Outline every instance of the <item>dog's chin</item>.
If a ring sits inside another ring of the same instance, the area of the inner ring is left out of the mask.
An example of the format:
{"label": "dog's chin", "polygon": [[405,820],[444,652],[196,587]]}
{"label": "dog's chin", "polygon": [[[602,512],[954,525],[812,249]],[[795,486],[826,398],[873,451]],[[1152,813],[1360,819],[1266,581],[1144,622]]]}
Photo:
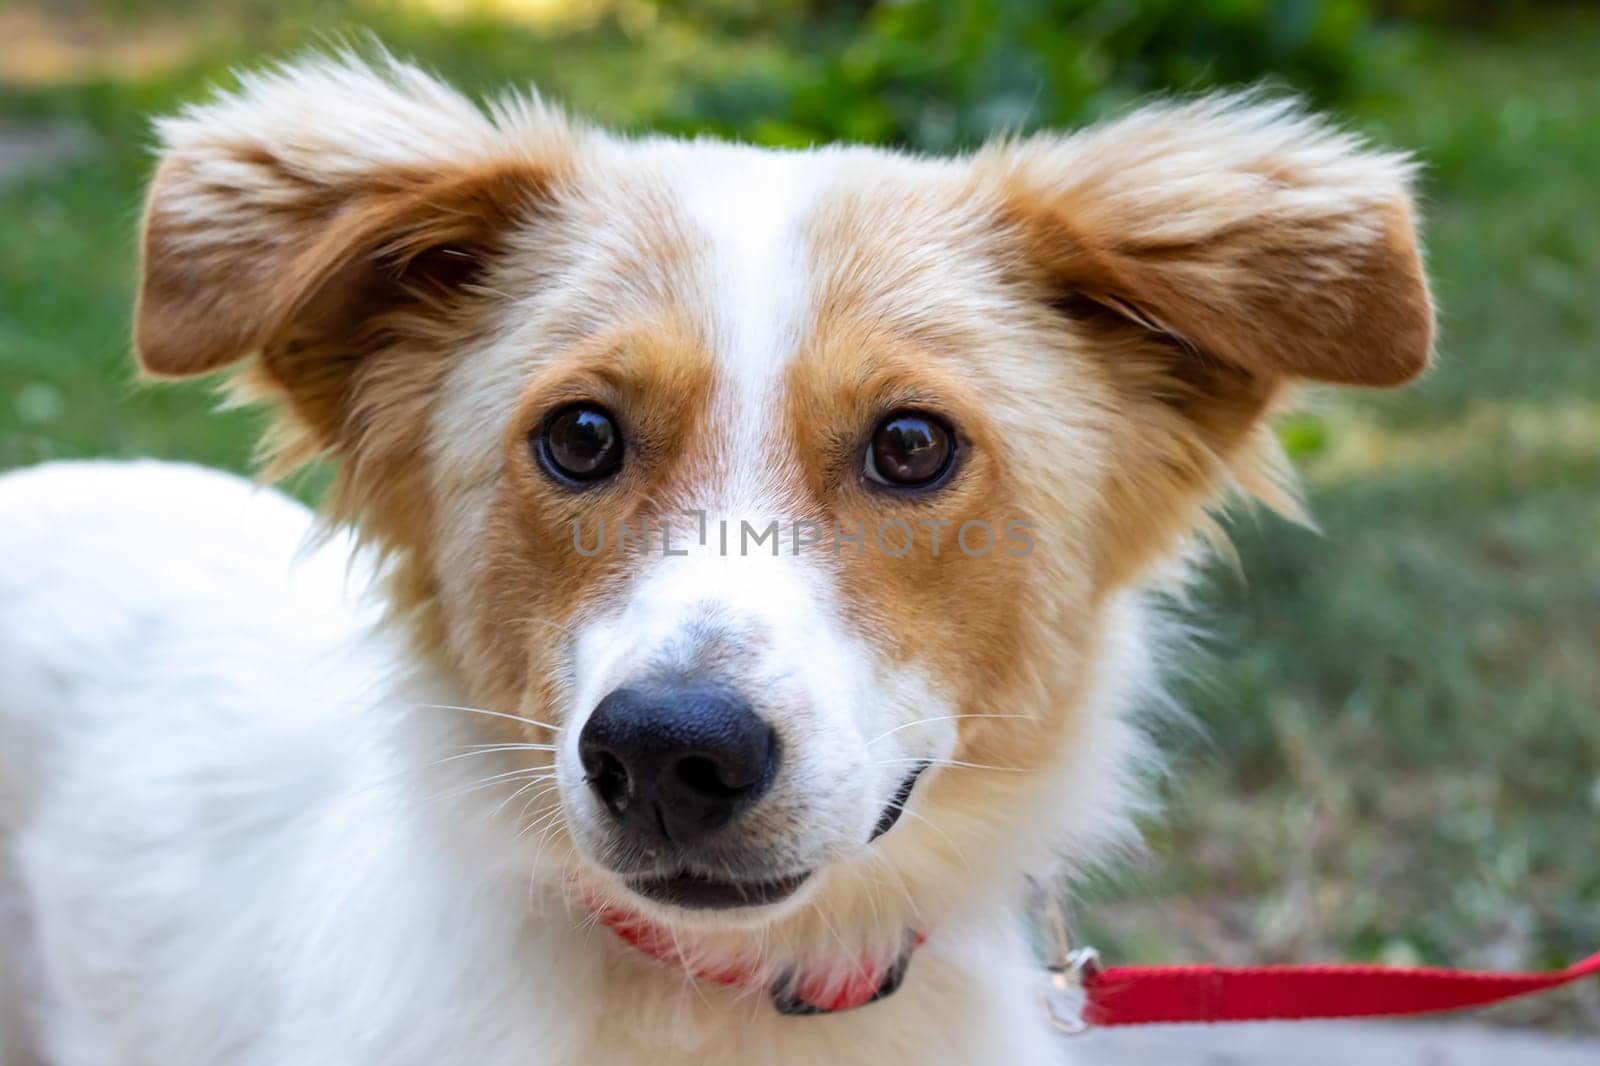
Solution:
{"label": "dog's chin", "polygon": [[811,870],[765,879],[723,879],[687,870],[670,874],[622,878],[629,892],[654,904],[691,911],[712,912],[772,910],[793,899],[812,877]]}
{"label": "dog's chin", "polygon": [[595,863],[580,881],[589,881],[593,888],[583,891],[590,906],[616,906],[637,912],[659,922],[685,927],[759,928],[784,920],[805,906],[824,877],[824,870],[760,877],[733,879],[686,870],[669,873],[623,873]]}

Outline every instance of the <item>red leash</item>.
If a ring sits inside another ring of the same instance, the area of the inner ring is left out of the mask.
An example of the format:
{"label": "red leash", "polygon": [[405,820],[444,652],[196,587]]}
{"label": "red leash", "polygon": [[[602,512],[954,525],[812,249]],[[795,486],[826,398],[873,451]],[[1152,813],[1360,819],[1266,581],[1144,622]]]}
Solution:
{"label": "red leash", "polygon": [[1137,1024],[1353,1018],[1420,1014],[1482,1006],[1567,985],[1600,974],[1599,951],[1565,969],[1546,972],[1492,972],[1368,965],[1106,967],[1086,967],[1082,982],[1088,998],[1084,1021],[1093,1026],[1120,1026]]}
{"label": "red leash", "polygon": [[[1045,999],[1046,1015],[1062,1030],[1075,1033],[1085,1028],[1152,1024],[1360,1018],[1424,1014],[1483,1006],[1567,985],[1600,974],[1600,951],[1562,970],[1543,972],[1495,972],[1371,965],[1191,966],[1099,966],[1091,950],[1072,950],[1058,901],[1044,896],[1043,918],[1054,947]],[[670,929],[618,905],[596,906],[597,920],[642,953],[708,982],[765,991],[783,1014],[822,1014],[858,1008],[895,993],[925,936],[908,931],[905,946],[896,959],[882,961],[864,957],[830,971],[790,973],[767,985],[753,959],[712,964],[683,956]],[[1074,1002],[1082,1002],[1081,1021]]]}

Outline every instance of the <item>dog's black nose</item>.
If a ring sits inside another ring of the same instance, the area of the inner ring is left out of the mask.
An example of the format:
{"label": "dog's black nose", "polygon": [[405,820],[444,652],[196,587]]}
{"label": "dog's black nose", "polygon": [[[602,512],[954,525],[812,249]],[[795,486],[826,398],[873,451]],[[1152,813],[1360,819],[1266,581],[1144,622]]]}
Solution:
{"label": "dog's black nose", "polygon": [[772,731],[742,698],[725,686],[708,682],[674,681],[616,689],[600,702],[579,735],[579,752],[588,782],[610,813],[630,826],[634,833],[680,845],[692,843],[722,827],[763,792],[776,772],[779,751]]}

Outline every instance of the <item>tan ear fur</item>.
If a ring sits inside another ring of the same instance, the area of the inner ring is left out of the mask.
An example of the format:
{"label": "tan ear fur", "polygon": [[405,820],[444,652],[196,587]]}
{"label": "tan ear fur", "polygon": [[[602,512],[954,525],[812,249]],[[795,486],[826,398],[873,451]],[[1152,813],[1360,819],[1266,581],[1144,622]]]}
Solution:
{"label": "tan ear fur", "polygon": [[1224,95],[1184,104],[1155,106],[1104,127],[1066,138],[1041,137],[995,150],[1007,213],[1022,242],[1024,255],[1062,295],[1087,298],[1178,339],[1198,352],[1261,377],[1384,387],[1399,384],[1425,370],[1432,351],[1433,311],[1417,245],[1409,185],[1413,168],[1404,157],[1375,151],[1284,102]]}
{"label": "tan ear fur", "polygon": [[[206,243],[200,233],[204,218],[186,218],[170,204],[183,199],[185,160],[180,156],[164,161],[152,185],[144,227],[142,280],[135,322],[135,346],[145,370],[161,376],[184,376],[208,372],[235,361],[295,329],[320,301],[361,298],[360,288],[389,279],[396,287],[435,272],[417,266],[430,251],[471,260],[490,249],[499,233],[535,209],[551,175],[527,163],[487,164],[459,171],[375,173],[333,196],[311,196],[272,224],[284,230],[271,242],[250,237]],[[430,265],[459,278],[471,263],[452,273],[443,262]],[[269,168],[275,162],[264,154],[251,162]],[[352,291],[342,294],[327,292],[335,283]],[[383,294],[369,291],[364,295],[381,302]]]}
{"label": "tan ear fur", "polygon": [[145,371],[166,377],[208,373],[259,352],[261,371],[287,398],[296,415],[325,441],[334,436],[347,404],[351,374],[396,314],[424,306],[433,311],[464,296],[510,230],[546,206],[570,161],[571,132],[560,118],[532,101],[503,107],[492,120],[464,98],[412,68],[386,60],[370,66],[348,59],[318,60],[244,79],[239,92],[191,109],[159,125],[165,149],[147,199],[142,241],[143,265],[134,329],[135,350]]}
{"label": "tan ear fur", "polygon": [[1108,125],[1070,136],[1045,136],[990,148],[977,159],[979,179],[995,187],[1012,269],[1025,287],[1056,310],[1077,351],[1094,362],[1118,391],[1119,428],[1105,485],[1098,581],[1106,589],[1140,578],[1196,531],[1221,538],[1205,511],[1230,489],[1240,489],[1293,519],[1303,517],[1281,448],[1266,422],[1301,381],[1389,387],[1424,371],[1431,357],[1433,310],[1417,244],[1410,192],[1411,164],[1401,156],[1376,151],[1285,103],[1246,94],[1150,107]]}

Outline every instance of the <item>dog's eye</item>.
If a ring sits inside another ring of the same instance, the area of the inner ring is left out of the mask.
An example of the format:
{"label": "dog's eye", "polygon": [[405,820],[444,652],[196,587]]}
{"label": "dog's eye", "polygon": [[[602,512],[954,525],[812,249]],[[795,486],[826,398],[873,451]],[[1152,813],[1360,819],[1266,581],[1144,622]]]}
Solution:
{"label": "dog's eye", "polygon": [[953,436],[947,425],[934,416],[908,411],[890,414],[875,429],[866,453],[866,476],[877,483],[897,487],[926,487],[939,481],[950,469],[954,455]]}
{"label": "dog's eye", "polygon": [[623,446],[620,432],[613,417],[601,407],[579,404],[558,410],[546,420],[535,449],[547,468],[559,478],[581,482],[597,481],[613,474],[621,465]]}

